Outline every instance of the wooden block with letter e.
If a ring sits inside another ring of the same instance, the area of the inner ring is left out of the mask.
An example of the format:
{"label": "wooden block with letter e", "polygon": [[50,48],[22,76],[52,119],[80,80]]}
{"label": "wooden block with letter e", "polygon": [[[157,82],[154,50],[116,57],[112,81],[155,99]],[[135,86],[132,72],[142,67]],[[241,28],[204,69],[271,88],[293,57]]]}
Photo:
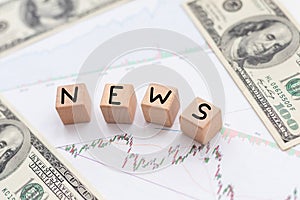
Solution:
{"label": "wooden block with letter e", "polygon": [[180,126],[182,131],[187,135],[193,138],[197,141],[202,144],[207,144],[217,133],[222,127],[222,121],[221,110],[215,106],[202,99],[197,96],[192,102],[183,112],[180,117]]}
{"label": "wooden block with letter e", "polygon": [[56,109],[62,121],[65,125],[68,124],[80,123],[85,122],[89,122],[90,120],[91,106],[91,101],[86,87],[85,84],[81,83],[82,84],[76,84],[70,85],[60,86],[57,88],[56,105]]}
{"label": "wooden block with letter e", "polygon": [[142,109],[145,120],[148,122],[154,123],[166,126],[167,127],[171,127],[173,124],[180,107],[179,95],[177,89],[173,87],[165,86],[158,84],[150,84],[142,101]]}
{"label": "wooden block with letter e", "polygon": [[103,94],[100,105],[101,110],[105,120],[108,123],[115,123],[130,124],[133,122],[136,110],[136,107],[137,101],[133,85],[129,84],[106,84],[104,88]]}

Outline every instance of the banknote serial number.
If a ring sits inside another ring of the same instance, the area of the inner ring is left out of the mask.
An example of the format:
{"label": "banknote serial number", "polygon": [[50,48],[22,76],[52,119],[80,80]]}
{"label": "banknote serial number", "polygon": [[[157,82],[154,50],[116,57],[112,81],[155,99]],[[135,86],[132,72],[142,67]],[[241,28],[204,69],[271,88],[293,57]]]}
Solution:
{"label": "banknote serial number", "polygon": [[289,110],[293,111],[297,110],[296,109],[291,103],[288,98],[279,87],[275,82],[272,82],[271,85],[273,88],[275,92],[281,100]]}
{"label": "banknote serial number", "polygon": [[7,188],[3,188],[5,189],[2,189],[2,193],[3,193],[7,200],[17,200],[17,198],[15,198],[14,194],[10,192]]}

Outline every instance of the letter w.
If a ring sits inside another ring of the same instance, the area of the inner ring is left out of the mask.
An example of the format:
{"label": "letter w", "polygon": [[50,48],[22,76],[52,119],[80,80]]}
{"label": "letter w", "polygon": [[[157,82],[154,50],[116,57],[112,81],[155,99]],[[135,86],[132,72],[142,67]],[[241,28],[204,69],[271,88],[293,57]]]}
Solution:
{"label": "letter w", "polygon": [[166,98],[162,98],[162,97],[159,93],[157,96],[153,97],[154,89],[154,87],[151,87],[150,94],[150,102],[152,103],[158,99],[160,100],[161,104],[164,104],[167,100],[171,94],[172,92],[171,90],[169,91],[165,97]]}

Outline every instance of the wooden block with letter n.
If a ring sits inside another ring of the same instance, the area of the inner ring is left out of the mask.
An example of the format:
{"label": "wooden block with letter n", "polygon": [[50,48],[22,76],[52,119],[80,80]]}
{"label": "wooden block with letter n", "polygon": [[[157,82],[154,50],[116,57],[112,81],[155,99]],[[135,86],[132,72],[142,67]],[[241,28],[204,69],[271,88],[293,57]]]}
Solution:
{"label": "wooden block with letter n", "polygon": [[82,84],[76,84],[70,85],[60,86],[57,88],[56,105],[56,109],[62,121],[65,125],[68,124],[80,123],[85,122],[89,122],[90,120],[91,106],[91,101],[86,87],[85,84],[81,83]]}
{"label": "wooden block with letter n", "polygon": [[210,103],[198,97],[193,100],[193,101],[183,112],[180,117],[180,125],[182,132],[191,137],[197,141],[202,144],[207,144],[217,133],[222,127],[222,121],[221,110]]}
{"label": "wooden block with letter n", "polygon": [[150,84],[142,101],[142,109],[145,120],[148,122],[154,123],[166,126],[167,127],[171,127],[173,124],[180,107],[179,95],[177,89],[173,87],[165,86],[157,84]]}
{"label": "wooden block with letter n", "polygon": [[136,107],[137,101],[133,85],[129,84],[106,84],[104,88],[103,94],[100,105],[101,110],[105,120],[108,123],[115,123],[130,124],[133,122],[136,110]]}

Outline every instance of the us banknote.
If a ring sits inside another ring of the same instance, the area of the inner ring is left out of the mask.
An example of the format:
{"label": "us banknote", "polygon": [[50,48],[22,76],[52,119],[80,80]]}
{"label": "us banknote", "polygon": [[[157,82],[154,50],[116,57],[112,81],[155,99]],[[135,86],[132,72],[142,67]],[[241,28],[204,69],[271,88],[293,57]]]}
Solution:
{"label": "us banknote", "polygon": [[59,30],[64,27],[80,20],[86,17],[114,7],[128,0],[0,0],[0,57],[12,51],[25,46],[54,32]]}
{"label": "us banknote", "polygon": [[39,133],[31,128],[1,97],[0,102],[0,199],[15,200],[19,199],[24,200],[50,200],[61,199],[76,200],[74,199],[91,200],[102,199],[79,175],[56,152],[53,148],[48,145],[44,139],[42,139]]}
{"label": "us banknote", "polygon": [[194,0],[183,4],[186,10],[194,22],[227,70],[248,100],[252,105],[280,147],[285,150],[295,145],[300,143],[300,68],[299,27],[284,8],[277,1],[269,0]]}

